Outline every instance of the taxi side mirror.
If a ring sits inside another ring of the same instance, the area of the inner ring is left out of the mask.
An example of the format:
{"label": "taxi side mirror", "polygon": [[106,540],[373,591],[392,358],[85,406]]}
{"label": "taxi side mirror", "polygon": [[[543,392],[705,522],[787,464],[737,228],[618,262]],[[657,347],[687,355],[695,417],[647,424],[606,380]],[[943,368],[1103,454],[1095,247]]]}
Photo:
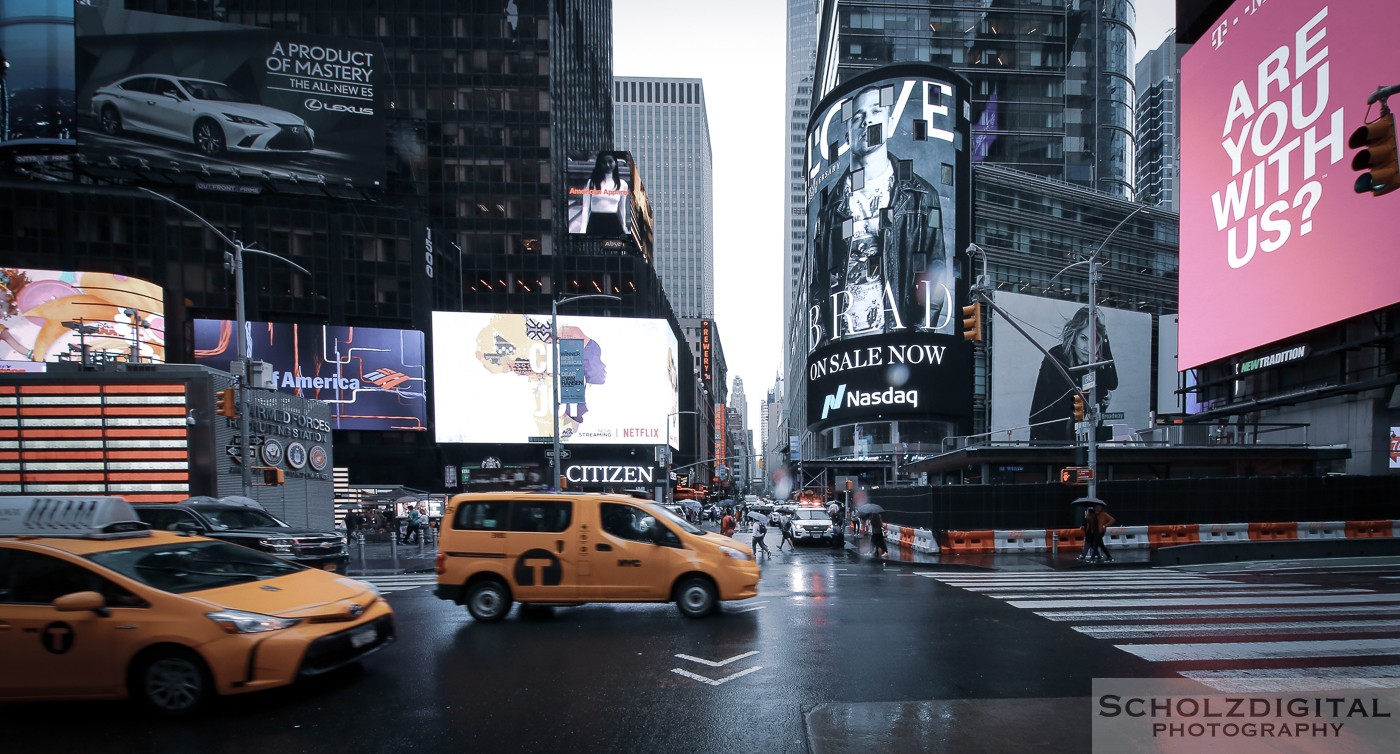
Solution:
{"label": "taxi side mirror", "polygon": [[76,612],[91,611],[104,618],[110,616],[110,611],[107,607],[105,599],[101,594],[95,591],[83,591],[63,595],[54,600],[52,604],[55,609],[61,612]]}

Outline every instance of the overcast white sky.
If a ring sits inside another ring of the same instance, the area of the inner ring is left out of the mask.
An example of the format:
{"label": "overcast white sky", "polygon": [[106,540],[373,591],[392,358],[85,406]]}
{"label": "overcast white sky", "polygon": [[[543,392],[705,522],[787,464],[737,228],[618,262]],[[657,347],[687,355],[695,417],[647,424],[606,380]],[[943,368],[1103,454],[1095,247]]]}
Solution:
{"label": "overcast white sky", "polygon": [[[749,427],[759,441],[759,404],[780,371],[782,360],[782,311],[786,225],[784,202],[787,142],[785,106],[786,0],[709,0],[703,3],[674,0],[614,0],[614,76],[696,77],[703,80],[713,149],[716,319],[731,378],[742,376],[749,405]],[[1174,22],[1175,0],[1137,0],[1137,50],[1139,58],[1159,45]]]}

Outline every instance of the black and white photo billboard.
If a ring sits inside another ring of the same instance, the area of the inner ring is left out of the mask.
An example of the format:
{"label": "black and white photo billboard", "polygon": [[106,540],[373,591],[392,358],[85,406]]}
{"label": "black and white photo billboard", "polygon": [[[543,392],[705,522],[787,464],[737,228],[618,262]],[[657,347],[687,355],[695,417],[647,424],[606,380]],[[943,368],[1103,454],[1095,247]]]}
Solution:
{"label": "black and white photo billboard", "polygon": [[[1050,361],[1057,360],[1082,389],[1084,378],[1092,373],[1104,426],[1112,426],[1116,437],[1150,426],[1152,316],[1148,313],[1097,307],[1098,323],[1091,328],[1087,304],[997,291],[995,302],[1052,355],[1048,358],[996,314],[992,316],[991,389],[991,429],[997,439],[1028,440],[1038,443],[1072,443],[1076,436],[1073,408],[1074,390]],[[1090,329],[1098,339],[1097,368],[1087,367],[1092,356]]]}
{"label": "black and white photo billboard", "polygon": [[281,190],[374,190],[384,179],[386,142],[384,92],[388,81],[382,44],[373,42],[229,25],[105,7],[80,7],[77,17],[77,101],[81,153],[87,171],[121,179],[157,183],[186,182],[208,188],[250,192],[271,184]]}

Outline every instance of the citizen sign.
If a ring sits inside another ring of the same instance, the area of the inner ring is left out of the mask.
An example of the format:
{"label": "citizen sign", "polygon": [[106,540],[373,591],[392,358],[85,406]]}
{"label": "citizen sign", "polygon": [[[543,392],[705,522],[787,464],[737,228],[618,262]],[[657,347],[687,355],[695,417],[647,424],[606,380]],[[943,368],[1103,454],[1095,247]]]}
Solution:
{"label": "citizen sign", "polygon": [[564,474],[569,482],[582,483],[651,483],[654,479],[654,468],[642,466],[622,466],[604,465],[588,466],[577,465],[567,467]]}

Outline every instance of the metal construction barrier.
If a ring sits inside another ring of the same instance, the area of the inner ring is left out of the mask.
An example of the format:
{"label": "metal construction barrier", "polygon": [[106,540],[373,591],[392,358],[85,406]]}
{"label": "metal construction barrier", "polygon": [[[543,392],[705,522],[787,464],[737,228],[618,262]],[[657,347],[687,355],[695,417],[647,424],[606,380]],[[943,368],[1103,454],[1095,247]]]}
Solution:
{"label": "metal construction barrier", "polygon": [[1330,521],[1328,522],[1298,522],[1297,527],[1297,535],[1299,539],[1309,540],[1316,539],[1343,539],[1347,538],[1346,521]]}
{"label": "metal construction barrier", "polygon": [[995,552],[1011,552],[1044,551],[1050,549],[1046,529],[1034,529],[1032,530],[996,530],[993,535]]}
{"label": "metal construction barrier", "polygon": [[1237,524],[1199,524],[1199,542],[1232,542],[1249,540],[1249,524],[1241,523]]}
{"label": "metal construction barrier", "polygon": [[1149,526],[1111,526],[1104,532],[1104,545],[1116,548],[1123,548],[1130,549],[1150,547],[1149,532]]}

